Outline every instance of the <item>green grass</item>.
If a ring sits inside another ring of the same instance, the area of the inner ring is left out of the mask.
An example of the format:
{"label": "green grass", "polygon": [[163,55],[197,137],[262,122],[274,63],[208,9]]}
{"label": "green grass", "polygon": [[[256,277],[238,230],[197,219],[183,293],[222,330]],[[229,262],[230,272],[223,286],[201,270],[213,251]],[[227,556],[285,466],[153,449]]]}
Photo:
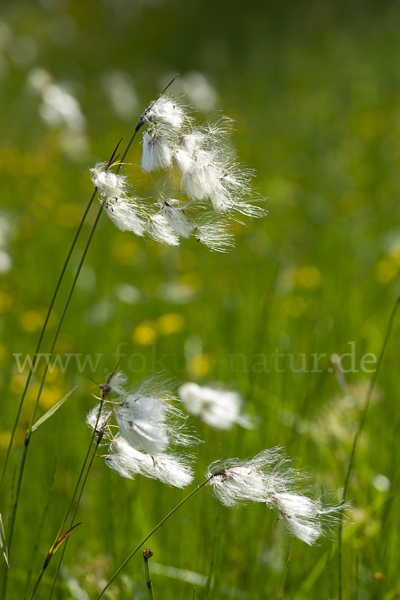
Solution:
{"label": "green grass", "polygon": [[[399,288],[400,248],[400,80],[397,54],[400,8],[396,3],[294,3],[184,2],[176,0],[157,4],[95,2],[71,2],[69,10],[60,4],[7,3],[1,16],[14,33],[2,52],[9,67],[2,81],[2,137],[0,148],[2,213],[12,224],[7,250],[13,257],[13,268],[4,276],[0,298],[1,422],[0,445],[2,462],[27,373],[19,375],[14,355],[33,353],[51,296],[80,219],[92,191],[88,170],[98,159],[107,160],[121,136],[126,144],[141,111],[159,93],[159,79],[196,70],[206,73],[217,90],[223,112],[237,120],[234,140],[241,160],[254,166],[269,217],[236,228],[236,248],[226,256],[212,253],[196,242],[183,242],[179,248],[166,248],[117,231],[103,214],[56,347],[56,353],[100,354],[97,370],[80,372],[72,359],[65,374],[58,368],[47,378],[40,415],[78,384],[79,388],[55,416],[33,436],[28,456],[11,557],[8,599],[28,597],[65,514],[90,438],[84,415],[95,404],[89,375],[100,382],[115,367],[117,346],[124,342],[121,366],[133,382],[162,369],[177,380],[222,381],[244,392],[251,412],[262,417],[262,425],[254,431],[215,432],[196,420],[194,424],[205,443],[197,449],[196,483],[203,481],[206,465],[219,458],[252,456],[267,447],[281,444],[316,481],[334,491],[343,488],[355,426],[362,410],[338,399],[340,389],[334,373],[328,371],[330,354],[349,352],[353,341],[357,367],[365,353],[379,354]],[[248,599],[278,598],[283,574],[293,541],[262,505],[229,510],[220,506],[205,488],[179,510],[147,543],[155,552],[150,564],[155,599],[192,598],[193,584],[158,573],[152,562],[209,576],[212,561],[215,584],[208,590],[210,600],[245,591]],[[399,416],[398,407],[399,321],[397,317],[378,379],[380,399],[372,402],[357,452],[349,490],[350,508],[344,530],[343,598],[393,599],[399,596]],[[76,519],[83,524],[71,534],[63,562],[92,599],[127,555],[189,491],[168,489],[153,480],[124,480],[96,459]],[[39,116],[40,98],[28,92],[25,78],[37,65],[48,70],[57,82],[69,81],[85,115],[89,150],[75,161],[62,150],[60,128],[48,129]],[[338,598],[338,541],[324,539],[318,548],[295,542],[282,598],[310,599]],[[137,109],[128,120],[116,116],[102,88],[101,75],[116,68],[132,75],[138,97]],[[13,485],[34,400],[33,392],[24,407],[1,496],[0,510],[6,530]],[[117,578],[110,597],[129,599],[147,595],[140,552],[125,569],[127,579]],[[300,355],[325,354],[320,372],[277,372],[272,359],[275,350],[295,357],[295,366],[300,369]],[[67,11],[78,26],[76,37],[61,46],[48,32]],[[68,269],[42,349],[47,352],[74,273]],[[162,290],[170,283],[185,283],[195,292],[188,303],[168,302]],[[19,41],[24,34],[36,41],[36,54],[28,64],[15,62]],[[123,303],[115,290],[122,283],[137,287],[140,295],[136,304]],[[58,554],[43,578],[36,598],[48,598]],[[76,267],[98,208],[94,206],[71,263]],[[161,316],[176,314],[177,332],[166,334]],[[377,473],[388,478],[392,485],[386,493],[375,488]],[[53,598],[72,598],[62,576]],[[350,385],[372,377],[361,371],[345,375]],[[140,145],[136,142],[127,158],[139,162]],[[192,361],[188,353],[199,351],[200,338],[203,360]],[[151,195],[151,182],[143,178],[141,193]],[[260,354],[268,359],[269,373],[262,370]],[[28,594],[25,579],[30,568],[33,574]],[[196,598],[205,598],[205,588],[197,586]],[[153,343],[141,344],[147,331]],[[39,525],[47,502],[46,520]]]}

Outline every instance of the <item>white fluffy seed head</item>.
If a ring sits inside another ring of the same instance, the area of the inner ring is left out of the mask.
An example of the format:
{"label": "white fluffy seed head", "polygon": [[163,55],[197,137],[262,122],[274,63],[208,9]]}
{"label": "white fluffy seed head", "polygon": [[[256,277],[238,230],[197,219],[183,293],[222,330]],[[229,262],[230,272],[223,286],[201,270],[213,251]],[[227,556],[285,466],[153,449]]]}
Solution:
{"label": "white fluffy seed head", "polygon": [[300,539],[309,545],[313,545],[319,537],[327,533],[338,521],[338,516],[345,508],[345,504],[341,503],[334,505],[324,505],[321,498],[313,499],[298,493],[283,492],[275,494],[267,501],[267,505],[273,504],[277,507],[286,528],[291,534]]}
{"label": "white fluffy seed head", "polygon": [[156,171],[160,169],[168,169],[172,163],[172,151],[165,137],[153,130],[149,129],[144,133],[143,140],[143,150],[141,162],[142,167],[146,172]]}
{"label": "white fluffy seed head", "polygon": [[105,170],[105,163],[98,163],[94,168],[90,169],[92,181],[102,196],[106,198],[123,196],[127,189],[126,177],[122,175],[116,174],[109,170]]}
{"label": "white fluffy seed head", "polygon": [[120,434],[135,450],[144,450],[155,456],[165,452],[169,446],[189,446],[199,443],[197,439],[188,432],[185,426],[186,417],[177,405],[176,398],[169,393],[162,390],[163,381],[159,378],[154,378],[145,381],[135,389],[131,388],[114,408],[113,412],[120,430]]}
{"label": "white fluffy seed head", "polygon": [[177,233],[173,230],[169,223],[164,214],[160,212],[152,215],[150,217],[147,224],[147,234],[151,237],[156,241],[170,245],[175,246],[179,245],[179,237]]}
{"label": "white fluffy seed head", "polygon": [[[99,416],[99,412],[100,404],[99,404],[89,411],[86,416],[86,424],[93,430],[98,433],[105,420],[107,416],[109,411],[104,407],[103,407]],[[104,435],[103,440],[105,441]]]}
{"label": "white fluffy seed head", "polygon": [[168,446],[168,430],[165,423],[154,423],[143,419],[129,420],[124,419],[117,413],[116,417],[120,432],[123,437],[129,444],[133,448],[139,450],[144,450],[152,455],[156,455],[165,452]]}
{"label": "white fluffy seed head", "polygon": [[245,461],[235,459],[220,463],[216,462],[209,466],[206,477],[210,477],[209,484],[217,498],[228,507],[234,506],[239,503],[249,501],[259,502],[264,501],[268,507],[277,510],[282,521],[289,532],[311,546],[338,522],[339,516],[345,508],[344,503],[330,505],[320,498],[309,498],[309,491],[302,493],[298,488],[299,481],[303,478],[302,474],[292,468],[290,460],[280,447],[265,450],[253,458]]}
{"label": "white fluffy seed head", "polygon": [[165,96],[162,96],[154,102],[145,113],[145,117],[148,122],[156,124],[160,123],[171,127],[175,129],[181,128],[184,120],[188,118],[185,114],[184,110],[181,108],[177,102]]}
{"label": "white fluffy seed head", "polygon": [[131,446],[137,450],[142,449],[152,454],[158,454],[164,452],[168,445],[168,430],[166,422],[166,418],[167,408],[161,399],[137,394],[139,395],[129,395],[114,411],[117,422],[122,436]]}
{"label": "white fluffy seed head", "polygon": [[125,198],[113,198],[109,197],[104,203],[107,215],[118,228],[122,231],[130,231],[139,236],[143,236],[147,225],[147,220],[143,212],[139,208],[135,202]]}
{"label": "white fluffy seed head", "polygon": [[221,252],[227,252],[234,246],[235,242],[233,234],[229,227],[229,224],[224,220],[212,213],[205,213],[196,220],[196,225],[193,231],[193,234],[197,240],[206,246],[211,250]]}
{"label": "white fluffy seed head", "polygon": [[157,479],[166,485],[181,488],[185,487],[191,483],[193,479],[193,471],[186,456],[186,460],[178,455],[168,454],[161,454],[155,457],[132,448],[121,435],[116,437],[111,445],[112,453],[105,458],[108,465],[124,477],[133,478],[136,473],[153,479]]}
{"label": "white fluffy seed head", "polygon": [[[228,507],[233,507],[240,503],[253,502],[265,502],[265,487],[262,474],[248,462],[246,462],[241,465],[239,464],[225,467],[219,470],[211,479],[209,483],[211,486],[214,494],[221,503]],[[208,469],[207,476],[211,474]]]}
{"label": "white fluffy seed head", "polygon": [[163,202],[162,207],[162,212],[167,221],[171,228],[177,232],[181,236],[185,238],[189,238],[192,231],[194,227],[193,221],[185,214],[184,209],[174,206],[175,200],[169,200]]}

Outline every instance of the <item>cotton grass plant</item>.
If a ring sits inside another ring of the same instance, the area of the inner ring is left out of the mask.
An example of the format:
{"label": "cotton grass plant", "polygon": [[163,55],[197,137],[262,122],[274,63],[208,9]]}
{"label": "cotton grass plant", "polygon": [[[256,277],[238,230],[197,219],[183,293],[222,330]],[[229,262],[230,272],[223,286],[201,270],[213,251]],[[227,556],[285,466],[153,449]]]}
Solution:
{"label": "cotton grass plant", "polygon": [[[100,205],[63,308],[50,348],[52,355],[88,250],[103,211],[119,230],[156,243],[177,246],[192,238],[212,251],[226,252],[234,246],[232,224],[265,216],[261,198],[252,187],[253,171],[239,164],[229,141],[233,122],[216,114],[199,124],[191,110],[168,95],[166,90],[143,112],[122,155],[118,157],[118,145],[108,162],[98,162],[89,172],[95,187],[69,251],[46,316],[17,412],[3,471],[3,482],[21,412],[42,345],[52,309],[84,223],[97,195]],[[74,535],[75,520],[90,470],[95,460],[101,460],[118,475],[130,480],[140,477],[154,479],[169,487],[181,489],[191,484],[195,476],[194,466],[199,440],[182,408],[201,419],[210,427],[227,431],[237,424],[250,430],[261,423],[243,411],[243,401],[240,395],[217,386],[209,387],[187,382],[179,387],[180,402],[172,389],[174,385],[160,378],[128,382],[117,367],[100,387],[100,403],[94,406],[86,418],[92,433],[88,449],[64,518],[30,596],[34,597],[50,561],[58,548],[63,544],[50,595],[54,590],[69,535]],[[252,503],[274,511],[277,522],[288,534],[310,546],[317,544],[339,526],[339,539],[342,544],[342,523],[351,471],[359,435],[364,425],[372,392],[381,360],[367,397],[362,419],[354,441],[342,499],[334,502],[306,484],[305,473],[294,468],[293,461],[281,447],[261,449],[255,457],[244,459],[216,460],[207,467],[205,479],[171,510],[131,553],[99,593],[98,600],[142,546],[173,514],[201,489],[208,487],[223,506],[231,508]],[[12,569],[16,560],[11,551],[23,476],[32,435],[37,429],[36,417],[48,370],[48,363],[43,373],[33,408],[17,475],[10,516],[2,534],[2,550],[6,553]],[[126,159],[129,148],[143,127],[141,165],[130,164]],[[143,198],[132,182],[140,175],[150,181],[151,195]],[[8,570],[5,564],[1,600],[6,599]],[[384,352],[394,316],[393,312],[381,357]],[[55,411],[51,410],[40,424],[45,424]]]}

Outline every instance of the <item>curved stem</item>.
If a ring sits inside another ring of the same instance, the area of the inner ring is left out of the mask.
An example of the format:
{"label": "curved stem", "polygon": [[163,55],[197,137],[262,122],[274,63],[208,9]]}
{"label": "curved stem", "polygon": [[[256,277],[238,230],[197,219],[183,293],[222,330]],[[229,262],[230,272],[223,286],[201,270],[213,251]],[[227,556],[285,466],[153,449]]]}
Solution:
{"label": "curved stem", "polygon": [[114,580],[126,565],[145,543],[166,521],[188,500],[197,492],[209,482],[215,474],[213,474],[209,477],[190,493],[173,509],[161,520],[158,524],[143,540],[133,551],[122,564],[117,570],[96,599],[99,600]]}
{"label": "curved stem", "polygon": [[10,454],[16,430],[24,401],[30,382],[33,373],[36,369],[36,362],[51,313],[64,276],[72,254],[86,218],[98,190],[94,190],[85,211],[72,243],[58,280],[57,284],[50,303],[41,332],[33,359],[29,371],[25,386],[20,401],[7,450],[5,461],[2,472],[0,485],[2,485],[7,467]]}
{"label": "curved stem", "polygon": [[[88,238],[86,245],[79,264],[69,293],[62,312],[59,321],[54,337],[49,358],[46,364],[31,418],[28,430],[26,434],[22,458],[19,471],[12,510],[9,521],[8,544],[9,555],[10,554],[13,537],[14,528],[24,469],[30,440],[32,433],[32,429],[36,413],[44,385],[50,362],[66,312],[68,308],[72,295],[90,244],[102,212],[102,206],[101,206]],[[4,578],[1,598],[5,598],[5,593],[7,577]]]}
{"label": "curved stem", "polygon": [[[365,403],[359,427],[355,434],[344,484],[343,493],[343,500],[346,500],[351,473],[353,466],[358,440],[364,427],[372,395],[383,359],[391,332],[396,312],[400,302],[400,295],[396,300],[396,301],[391,314],[383,343],[378,362],[377,367],[371,380],[368,389]],[[343,526],[343,514],[341,513],[339,517],[339,533],[338,546],[339,568],[339,577],[338,600],[342,600],[342,560]]]}

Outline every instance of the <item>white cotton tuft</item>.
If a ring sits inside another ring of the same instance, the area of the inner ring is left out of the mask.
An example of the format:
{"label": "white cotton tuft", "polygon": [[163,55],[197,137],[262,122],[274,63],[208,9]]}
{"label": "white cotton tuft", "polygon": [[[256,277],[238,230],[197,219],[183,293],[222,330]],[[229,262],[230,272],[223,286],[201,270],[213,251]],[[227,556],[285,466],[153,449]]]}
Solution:
{"label": "white cotton tuft", "polygon": [[197,240],[206,246],[211,250],[221,252],[227,252],[234,246],[235,242],[233,234],[229,228],[228,224],[223,220],[219,218],[215,215],[210,213],[206,213],[196,221],[196,225],[194,229],[193,234]]}
{"label": "white cotton tuft", "polygon": [[129,445],[123,437],[117,436],[111,444],[111,449],[114,451],[106,457],[107,464],[122,476],[133,479],[134,475],[139,474],[148,478],[157,479],[166,485],[181,488],[185,487],[191,483],[193,479],[193,470],[186,460],[177,455],[169,454],[162,454],[154,456],[140,452]]}
{"label": "white cotton tuft", "polygon": [[136,203],[128,199],[115,197],[117,198],[110,198],[104,203],[107,215],[118,228],[122,231],[130,231],[139,236],[143,236],[147,225],[147,219],[142,211],[138,207]]}
{"label": "white cotton tuft", "polygon": [[172,204],[176,200],[169,200],[168,202],[164,201],[162,205],[162,211],[164,216],[171,228],[177,232],[181,236],[185,238],[189,238],[192,231],[193,231],[194,227],[193,221],[188,217],[184,214],[184,209],[176,207]]}
{"label": "white cotton tuft", "polygon": [[339,516],[346,506],[343,502],[335,505],[325,504],[321,498],[314,499],[298,491],[298,483],[302,478],[302,474],[292,468],[291,461],[279,447],[265,450],[252,459],[242,461],[234,459],[221,463],[213,463],[207,470],[208,482],[219,501],[229,507],[235,506],[240,502],[252,501],[257,502],[265,501],[267,507],[278,510],[281,519],[289,532],[311,546],[339,521]]}
{"label": "white cotton tuft", "polygon": [[[124,373],[120,372],[115,372],[112,376],[108,384],[107,384],[111,393],[121,396],[126,394],[125,384],[126,385],[128,378]],[[107,377],[107,381],[108,380],[111,374]]]}
{"label": "white cotton tuft", "polygon": [[115,413],[116,419],[120,428],[120,432],[124,439],[135,449],[143,449],[152,454],[157,454],[165,451],[169,443],[166,421],[167,407],[161,399],[139,395],[130,395],[116,408]]}
{"label": "white cotton tuft", "polygon": [[144,133],[143,140],[143,150],[141,162],[142,167],[146,172],[156,171],[160,169],[168,169],[172,163],[172,152],[164,136],[150,129],[149,129]]}
{"label": "white cotton tuft", "polygon": [[116,174],[109,170],[105,170],[105,163],[98,163],[94,168],[90,169],[92,182],[102,195],[107,198],[123,196],[126,192],[127,188],[126,177],[122,175]]}
{"label": "white cotton tuft", "polygon": [[143,449],[151,454],[156,455],[165,451],[168,445],[168,430],[166,424],[162,423],[152,422],[141,419],[131,420],[126,420],[117,413],[116,418],[120,429],[120,433],[131,446],[136,449]]}
{"label": "white cotton tuft", "polygon": [[162,96],[154,102],[145,113],[145,119],[149,122],[157,124],[169,125],[175,129],[179,129],[182,125],[186,116],[182,108],[178,104],[177,102],[165,96]]}
{"label": "white cotton tuft", "polygon": [[166,218],[164,214],[160,213],[156,213],[151,216],[147,226],[147,233],[156,241],[170,245],[175,246],[179,245],[179,237],[175,231],[171,227]]}
{"label": "white cotton tuft", "polygon": [[[103,407],[99,417],[99,412],[100,404],[99,404],[89,411],[86,416],[86,423],[90,428],[94,430],[96,428],[96,432],[98,432],[103,423],[106,418],[108,413],[107,409]],[[97,429],[96,427],[97,423]]]}

